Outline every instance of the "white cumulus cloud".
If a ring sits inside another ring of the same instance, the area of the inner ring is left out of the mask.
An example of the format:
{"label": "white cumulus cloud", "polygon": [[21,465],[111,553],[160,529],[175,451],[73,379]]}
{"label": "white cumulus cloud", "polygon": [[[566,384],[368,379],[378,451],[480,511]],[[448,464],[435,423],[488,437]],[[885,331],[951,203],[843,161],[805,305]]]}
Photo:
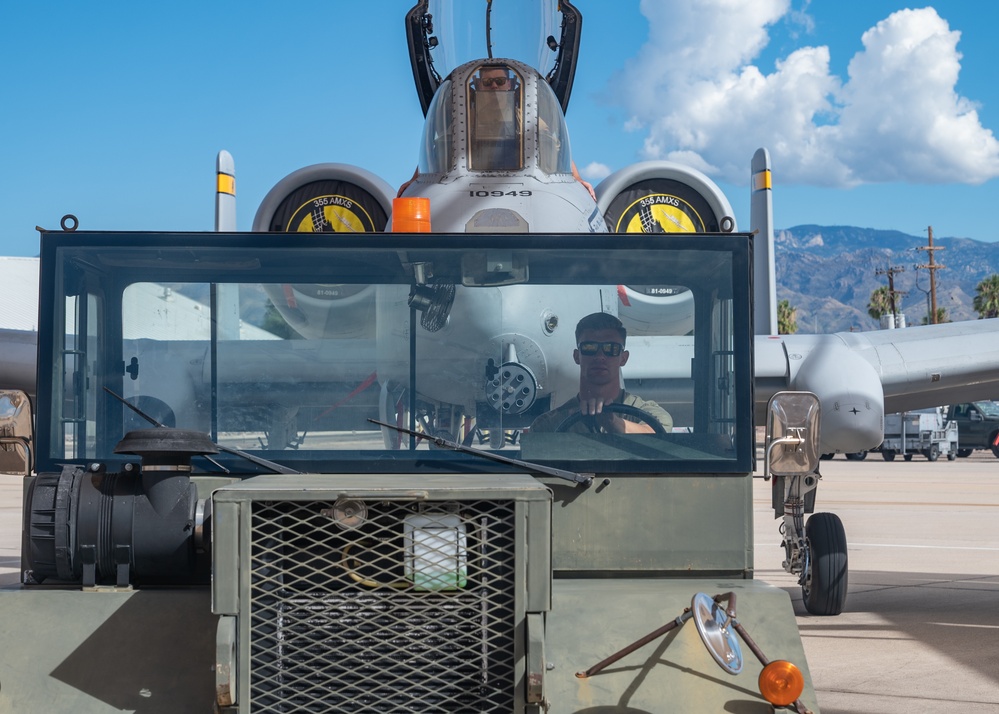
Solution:
{"label": "white cumulus cloud", "polygon": [[757,147],[767,146],[782,182],[832,186],[891,181],[980,183],[999,175],[999,145],[992,131],[982,126],[973,102],[955,92],[962,54],[956,49],[961,36],[932,8],[897,11],[863,34],[863,48],[851,59],[846,80],[831,74],[828,47],[803,47],[782,58],[768,74],[752,63],[769,41],[768,28],[783,19],[808,28],[808,20],[800,10],[791,12],[789,0],[642,0],[641,9],[650,22],[650,39],[615,80],[615,96],[632,114],[627,127],[645,132],[644,157],[677,160],[724,180],[743,184],[748,178],[748,161]]}
{"label": "white cumulus cloud", "polygon": [[591,162],[580,170],[580,174],[585,178],[598,181],[608,176],[612,172],[610,167],[605,164],[597,162]]}

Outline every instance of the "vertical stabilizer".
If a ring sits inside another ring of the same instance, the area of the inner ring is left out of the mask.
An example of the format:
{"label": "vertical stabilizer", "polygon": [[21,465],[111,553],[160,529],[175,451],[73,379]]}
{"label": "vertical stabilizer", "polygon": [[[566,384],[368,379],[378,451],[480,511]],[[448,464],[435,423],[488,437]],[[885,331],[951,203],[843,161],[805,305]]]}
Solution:
{"label": "vertical stabilizer", "polygon": [[[218,153],[216,163],[217,183],[215,213],[215,232],[233,232],[237,231],[236,213],[234,160],[228,151],[222,150]],[[215,321],[220,339],[229,340],[238,340],[240,335],[239,300],[238,285],[219,285],[216,289],[214,312]]]}
{"label": "vertical stabilizer", "polygon": [[218,153],[216,162],[217,184],[215,212],[215,232],[233,232],[237,230],[236,221],[235,176],[234,161],[229,151],[223,150]]}
{"label": "vertical stabilizer", "polygon": [[755,153],[752,160],[750,230],[756,234],[754,241],[754,264],[755,308],[754,317],[755,331],[757,335],[776,335],[778,331],[773,229],[772,218],[772,190],[770,156],[766,148],[760,148]]}

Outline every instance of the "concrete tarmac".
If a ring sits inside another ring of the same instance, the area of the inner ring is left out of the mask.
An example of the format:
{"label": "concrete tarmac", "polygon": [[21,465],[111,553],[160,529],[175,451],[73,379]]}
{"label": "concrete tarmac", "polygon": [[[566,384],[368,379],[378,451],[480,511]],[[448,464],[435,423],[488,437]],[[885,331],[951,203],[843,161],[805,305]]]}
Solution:
{"label": "concrete tarmac", "polygon": [[[845,610],[839,617],[816,617],[806,613],[795,578],[782,571],[783,549],[770,504],[770,484],[758,478],[754,483],[757,577],[784,589],[791,595],[822,714],[948,714],[954,712],[985,714],[999,711],[999,460],[986,452],[976,452],[970,458],[930,463],[918,455],[910,462],[885,462],[875,453],[862,462],[847,461],[841,456],[821,463],[822,478],[815,511],[833,511],[844,521],[849,547],[849,592]],[[21,478],[0,474],[0,588],[17,588],[20,553]]]}
{"label": "concrete tarmac", "polygon": [[807,614],[796,579],[782,571],[783,551],[770,503],[770,484],[757,478],[754,489],[756,577],[786,589],[791,595],[822,714],[934,714],[999,712],[999,461],[990,452],[976,451],[970,458],[932,462],[916,455],[911,462],[886,462],[875,452],[862,461],[848,461],[841,455],[820,464],[821,477],[815,510],[836,513],[843,521],[848,541],[849,585],[845,611],[838,616],[820,617]]}

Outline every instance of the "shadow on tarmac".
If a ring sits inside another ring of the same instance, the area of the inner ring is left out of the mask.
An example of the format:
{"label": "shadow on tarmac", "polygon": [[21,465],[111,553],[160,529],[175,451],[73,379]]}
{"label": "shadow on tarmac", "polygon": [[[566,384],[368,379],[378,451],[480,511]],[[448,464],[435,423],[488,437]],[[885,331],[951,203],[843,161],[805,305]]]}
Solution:
{"label": "shadow on tarmac", "polygon": [[[999,684],[999,669],[995,664],[999,659],[999,576],[891,572],[851,571],[846,607],[841,615],[829,617],[810,615],[804,606],[798,586],[781,586],[791,597],[799,629],[803,637],[838,638],[870,643],[871,648],[854,648],[854,655],[859,658],[871,655],[875,659],[894,657],[899,653],[887,654],[885,648],[889,643],[908,642],[907,647],[928,647],[961,666]],[[878,671],[877,662],[872,662],[872,671]]]}

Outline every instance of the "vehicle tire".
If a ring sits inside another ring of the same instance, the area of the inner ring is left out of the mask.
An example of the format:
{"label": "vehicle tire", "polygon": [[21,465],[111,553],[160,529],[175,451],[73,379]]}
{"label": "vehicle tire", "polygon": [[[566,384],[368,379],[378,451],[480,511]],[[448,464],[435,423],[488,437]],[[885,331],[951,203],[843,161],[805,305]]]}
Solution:
{"label": "vehicle tire", "polygon": [[957,449],[957,456],[961,458],[967,458],[973,453],[973,449],[969,449],[963,448],[965,449]]}
{"label": "vehicle tire", "polygon": [[999,446],[995,445],[996,440],[998,432],[993,432],[989,437],[989,441],[988,443],[994,455],[999,459]]}
{"label": "vehicle tire", "polygon": [[957,457],[957,453],[953,450],[952,450],[948,452],[947,456],[947,460],[950,461],[955,461]]}
{"label": "vehicle tire", "polygon": [[909,453],[907,453],[903,455],[903,457],[906,462],[910,462],[913,458],[913,454]]}
{"label": "vehicle tire", "polygon": [[821,454],[820,457],[821,460],[830,460],[834,458],[835,454],[833,453],[828,453],[824,454]]}
{"label": "vehicle tire", "polygon": [[846,601],[848,585],[848,557],[845,531],[839,517],[831,513],[816,513],[806,523],[805,530],[810,566],[805,581],[802,585],[802,596],[807,611],[814,615],[837,615],[841,613]]}
{"label": "vehicle tire", "polygon": [[848,453],[844,454],[848,460],[855,461],[860,461],[865,459],[867,455],[868,451],[860,451],[862,452]]}
{"label": "vehicle tire", "polygon": [[932,444],[926,453],[926,457],[930,462],[934,462],[938,460],[939,456],[939,448],[937,444]]}
{"label": "vehicle tire", "polygon": [[896,455],[895,451],[891,450],[882,450],[882,456],[885,461],[890,462],[894,460]]}

